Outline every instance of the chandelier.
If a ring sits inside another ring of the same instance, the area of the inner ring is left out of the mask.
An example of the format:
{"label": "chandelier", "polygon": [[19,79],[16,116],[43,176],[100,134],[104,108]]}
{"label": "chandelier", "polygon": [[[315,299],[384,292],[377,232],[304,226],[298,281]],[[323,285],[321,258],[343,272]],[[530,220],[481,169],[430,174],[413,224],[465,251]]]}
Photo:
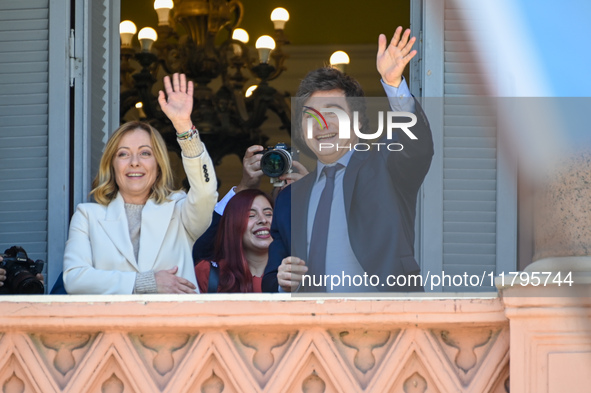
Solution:
{"label": "chandelier", "polygon": [[[280,76],[285,69],[284,63],[287,57],[281,47],[290,43],[284,33],[284,26],[290,15],[284,8],[276,8],[271,15],[274,26],[274,37],[262,36],[256,42],[258,56],[253,56],[247,45],[248,33],[239,27],[244,11],[243,4],[238,0],[174,0],[156,0],[154,6],[159,20],[157,29],[145,28],[138,33],[140,48],[136,50],[131,43],[137,29],[131,20],[120,23],[121,51],[121,78],[120,119],[124,117],[133,107],[137,107],[141,118],[147,121],[162,133],[169,150],[180,155],[174,128],[158,106],[155,85],[165,75],[177,72],[184,73],[195,83],[192,119],[214,162],[217,166],[223,157],[229,154],[243,155],[247,147],[254,144],[264,145],[268,139],[260,130],[268,111],[275,112],[287,133],[291,134],[289,95],[278,91],[268,83]],[[257,84],[246,91],[251,79],[255,79]],[[184,27],[184,33],[177,32],[176,25]]]}

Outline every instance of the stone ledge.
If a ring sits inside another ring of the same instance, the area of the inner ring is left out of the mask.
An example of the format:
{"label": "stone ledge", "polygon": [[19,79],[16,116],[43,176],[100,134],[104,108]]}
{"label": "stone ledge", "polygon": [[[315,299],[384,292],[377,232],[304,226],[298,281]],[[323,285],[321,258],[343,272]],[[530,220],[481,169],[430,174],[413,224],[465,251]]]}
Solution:
{"label": "stone ledge", "polygon": [[74,300],[67,296],[14,297],[8,301],[0,302],[0,324],[7,329],[18,329],[34,327],[38,329],[72,328],[81,329],[127,329],[136,327],[157,328],[167,327],[176,331],[189,328],[243,326],[291,326],[296,325],[301,327],[346,325],[351,326],[364,326],[368,324],[385,324],[389,323],[426,326],[449,323],[507,323],[502,302],[500,298],[420,298],[376,299],[328,298],[296,299],[284,294],[272,295],[254,295],[222,296],[226,299],[216,295],[187,295],[181,300],[172,295],[134,296],[82,296]]}

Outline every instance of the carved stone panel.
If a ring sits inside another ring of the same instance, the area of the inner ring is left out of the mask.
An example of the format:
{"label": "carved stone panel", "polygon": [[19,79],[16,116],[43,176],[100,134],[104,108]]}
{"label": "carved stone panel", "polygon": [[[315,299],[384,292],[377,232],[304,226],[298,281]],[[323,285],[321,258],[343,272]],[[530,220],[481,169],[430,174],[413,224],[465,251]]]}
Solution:
{"label": "carved stone panel", "polygon": [[27,365],[22,364],[14,354],[11,354],[0,362],[0,393],[18,393],[41,392],[40,390],[36,389],[34,384],[28,376]]}
{"label": "carved stone panel", "polygon": [[359,382],[361,388],[365,389],[380,367],[382,361],[392,347],[400,332],[400,329],[388,330],[354,329],[332,329],[328,331],[334,344],[345,362],[349,367],[351,371]]}
{"label": "carved stone panel", "polygon": [[418,372],[416,372],[405,380],[403,385],[403,389],[405,393],[426,393],[428,386],[426,379]]}
{"label": "carved stone panel", "polygon": [[101,388],[101,393],[123,393],[124,391],[124,383],[120,380],[114,372],[109,378],[102,383]]}
{"label": "carved stone panel", "polygon": [[[1,302],[3,331],[0,335],[0,393],[303,393],[448,393],[508,393],[509,361],[509,324],[503,322],[503,311],[497,300],[383,300],[280,300],[274,301],[222,299],[185,302],[145,301],[141,301],[85,302],[69,300],[59,307],[39,301],[28,303]],[[542,335],[538,341],[537,351],[549,350],[547,335]],[[580,352],[580,339],[569,336],[573,350]],[[556,384],[564,381],[559,367],[549,375],[557,375]],[[554,363],[573,369],[555,356]],[[528,366],[535,369],[547,356]],[[519,376],[512,375],[512,384],[519,382]]]}
{"label": "carved stone panel", "polygon": [[143,363],[157,385],[162,390],[167,386],[171,379],[175,374],[182,361],[189,352],[191,346],[196,338],[196,334],[142,334],[130,333],[129,337],[132,343]]}
{"label": "carved stone panel", "polygon": [[201,385],[200,391],[203,393],[222,393],[225,387],[225,385],[222,379],[216,375],[213,370],[211,376],[204,381]]}
{"label": "carved stone panel", "polygon": [[35,346],[40,357],[46,366],[53,378],[61,389],[65,388],[75,372],[76,368],[80,365],[85,356],[86,356],[97,336],[96,333],[33,333],[28,335]]}
{"label": "carved stone panel", "polygon": [[485,327],[468,328],[440,329],[432,329],[431,333],[446,357],[463,386],[468,386],[478,372],[481,365],[493,347],[501,331],[499,328]]}
{"label": "carved stone panel", "polygon": [[232,370],[222,361],[219,358],[215,351],[211,352],[200,368],[194,371],[191,384],[188,389],[182,389],[183,392],[218,393],[241,393],[250,390],[244,385],[245,390],[235,384],[235,378],[232,374]]}
{"label": "carved stone panel", "polygon": [[339,354],[337,349],[326,329],[312,328],[299,331],[279,366],[274,372],[264,390],[269,393],[278,391],[285,392],[296,392],[301,393],[305,388],[309,391],[320,391],[346,393],[358,392],[362,390],[354,375]]}
{"label": "carved stone panel", "polygon": [[235,331],[228,332],[235,346],[237,351],[249,370],[262,388],[264,388],[269,379],[273,374],[295,338],[297,331],[281,331],[261,330]]}
{"label": "carved stone panel", "polygon": [[490,391],[490,393],[509,393],[509,365],[507,364],[499,375],[496,381],[493,385],[493,387]]}
{"label": "carved stone panel", "polygon": [[326,384],[322,378],[317,375],[314,370],[308,377],[306,377],[302,383],[302,393],[322,393],[326,392]]}
{"label": "carved stone panel", "polygon": [[391,393],[441,393],[441,390],[437,386],[435,381],[429,370],[425,365],[415,351],[408,358],[395,380],[393,384],[387,391]]}
{"label": "carved stone panel", "polygon": [[[134,380],[134,375],[133,364],[130,370],[118,357],[116,353],[111,352],[106,359],[106,361],[102,362],[101,367],[93,373],[93,379],[86,385],[90,386],[87,391],[94,393],[144,393],[138,388]],[[140,377],[136,375],[135,377]]]}
{"label": "carved stone panel", "polygon": [[308,353],[307,357],[302,360],[298,369],[292,371],[294,376],[290,385],[285,387],[285,393],[313,393],[336,392],[342,391],[333,380],[330,369],[326,367],[326,363],[321,360],[317,354],[313,351]]}

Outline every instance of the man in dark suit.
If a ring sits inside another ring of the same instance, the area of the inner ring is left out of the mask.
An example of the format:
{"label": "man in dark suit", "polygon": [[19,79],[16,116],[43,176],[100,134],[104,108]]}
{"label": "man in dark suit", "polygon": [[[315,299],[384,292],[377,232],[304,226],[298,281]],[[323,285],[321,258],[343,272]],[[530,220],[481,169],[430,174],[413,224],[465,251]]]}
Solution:
{"label": "man in dark suit", "polygon": [[[377,59],[377,67],[393,111],[414,113],[415,124],[405,119],[398,123],[409,123],[408,129],[401,128],[388,138],[387,132],[378,142],[383,143],[370,151],[357,150],[346,146],[358,146],[360,139],[357,132],[343,133],[339,128],[339,118],[330,115],[331,110],[336,109],[346,112],[354,120],[353,111],[359,114],[357,128],[367,134],[368,123],[363,90],[357,81],[335,69],[323,68],[311,72],[304,78],[296,95],[294,132],[317,158],[317,169],[282,191],[277,198],[271,230],[273,241],[269,250],[269,259],[262,284],[264,292],[290,291],[334,292],[423,291],[421,280],[408,280],[409,276],[420,274],[420,269],[414,258],[414,228],[417,194],[430,165],[433,152],[432,138],[427,119],[419,105],[412,97],[402,76],[403,70],[417,52],[411,48],[415,41],[408,29],[403,34],[400,26],[388,46],[384,35],[380,35]],[[403,146],[403,149],[391,149],[385,146]],[[308,121],[311,115],[316,122]]]}

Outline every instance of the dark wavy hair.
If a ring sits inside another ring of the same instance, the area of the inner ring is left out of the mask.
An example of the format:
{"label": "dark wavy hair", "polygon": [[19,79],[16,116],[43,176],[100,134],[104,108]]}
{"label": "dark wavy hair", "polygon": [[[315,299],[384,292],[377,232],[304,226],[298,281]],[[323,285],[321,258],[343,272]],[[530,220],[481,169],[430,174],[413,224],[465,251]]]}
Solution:
{"label": "dark wavy hair", "polygon": [[248,189],[237,193],[227,204],[220,222],[215,242],[214,260],[219,262],[220,269],[219,288],[219,292],[227,293],[234,292],[240,292],[244,293],[253,291],[252,276],[246,259],[243,250],[243,235],[247,227],[251,207],[255,198],[259,196],[265,197],[273,208],[273,203],[270,197],[263,191],[256,189]]}
{"label": "dark wavy hair", "polygon": [[343,91],[346,98],[356,98],[358,99],[347,100],[351,111],[357,111],[360,117],[361,127],[364,131],[369,128],[369,119],[367,116],[365,96],[364,90],[356,79],[332,67],[323,67],[309,72],[300,83],[296,96],[292,127],[294,140],[299,149],[310,155],[315,156],[307,147],[302,130],[302,121],[303,107],[313,93],[320,91],[328,91],[337,89]]}

